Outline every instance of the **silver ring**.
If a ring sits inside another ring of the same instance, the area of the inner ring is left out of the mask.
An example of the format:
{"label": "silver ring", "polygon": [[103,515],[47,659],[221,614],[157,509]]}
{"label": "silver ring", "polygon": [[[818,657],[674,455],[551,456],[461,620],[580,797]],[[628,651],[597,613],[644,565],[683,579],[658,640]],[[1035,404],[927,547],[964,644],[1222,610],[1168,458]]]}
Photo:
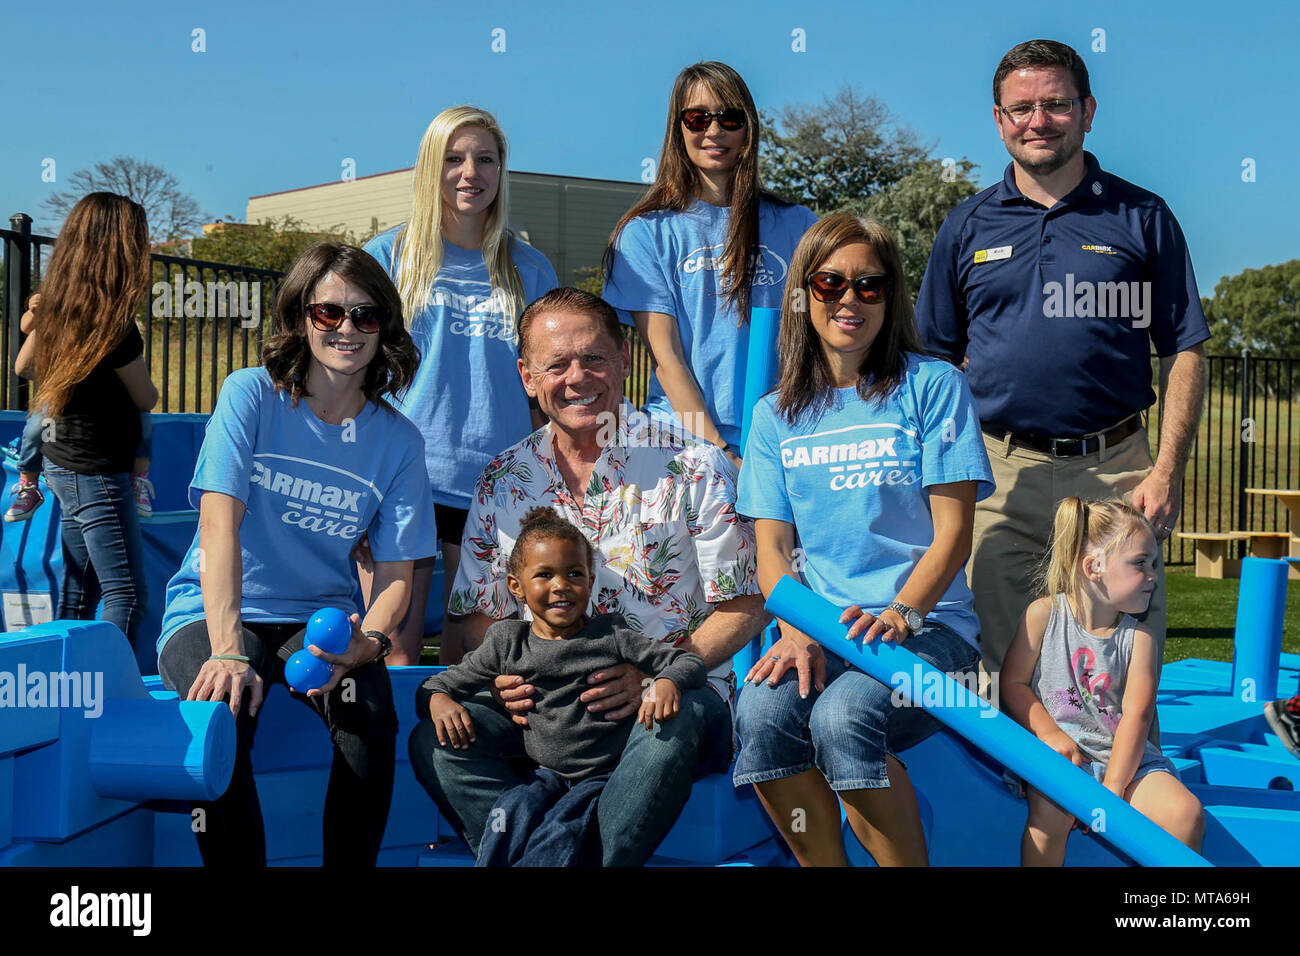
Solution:
{"label": "silver ring", "polygon": [[772,662],[780,662],[783,658],[776,656],[771,656],[768,660]]}

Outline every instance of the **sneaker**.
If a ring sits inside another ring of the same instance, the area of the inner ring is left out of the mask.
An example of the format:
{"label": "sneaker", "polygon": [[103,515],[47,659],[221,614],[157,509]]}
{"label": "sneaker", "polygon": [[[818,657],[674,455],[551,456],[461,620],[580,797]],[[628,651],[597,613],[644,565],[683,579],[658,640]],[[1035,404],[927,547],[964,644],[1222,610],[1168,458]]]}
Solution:
{"label": "sneaker", "polygon": [[4,522],[16,522],[26,520],[32,516],[36,510],[45,500],[36,483],[18,482],[10,490],[15,496],[14,500],[4,515]]}
{"label": "sneaker", "polygon": [[151,498],[155,497],[153,485],[146,474],[133,475],[131,479],[135,501],[139,515],[146,518],[152,516],[153,510],[151,503]]}
{"label": "sneaker", "polygon": [[1269,725],[1292,754],[1300,758],[1300,695],[1291,698],[1272,701],[1265,705],[1264,712]]}

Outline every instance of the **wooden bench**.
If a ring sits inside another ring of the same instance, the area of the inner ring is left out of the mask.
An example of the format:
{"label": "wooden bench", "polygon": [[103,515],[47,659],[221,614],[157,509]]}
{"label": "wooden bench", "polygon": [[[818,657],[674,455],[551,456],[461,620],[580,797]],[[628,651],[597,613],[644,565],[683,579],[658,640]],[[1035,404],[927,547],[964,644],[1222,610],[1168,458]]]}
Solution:
{"label": "wooden bench", "polygon": [[1234,531],[1230,533],[1249,539],[1249,551],[1251,556],[1263,558],[1280,559],[1287,556],[1290,542],[1290,533],[1286,531]]}
{"label": "wooden bench", "polygon": [[1195,570],[1196,577],[1218,579],[1240,577],[1240,561],[1229,555],[1230,544],[1240,541],[1249,540],[1250,534],[1234,532],[1181,532],[1177,535],[1182,539],[1193,541],[1196,549]]}

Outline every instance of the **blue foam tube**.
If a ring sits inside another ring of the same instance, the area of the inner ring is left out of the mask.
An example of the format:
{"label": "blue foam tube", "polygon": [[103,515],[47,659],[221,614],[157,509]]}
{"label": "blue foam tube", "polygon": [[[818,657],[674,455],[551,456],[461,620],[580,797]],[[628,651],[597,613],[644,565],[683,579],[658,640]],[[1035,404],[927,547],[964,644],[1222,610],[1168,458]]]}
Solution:
{"label": "blue foam tube", "polygon": [[751,311],[745,366],[745,376],[742,394],[742,412],[741,443],[742,450],[747,439],[755,405],[761,397],[775,385],[778,371],[777,340],[781,317],[780,309],[753,307]]}
{"label": "blue foam tube", "polygon": [[235,724],[228,705],[223,702],[142,699],[108,699],[91,733],[89,758],[92,787],[102,796],[128,800],[168,799],[212,801],[224,794],[233,773],[236,743]]}
{"label": "blue foam tube", "polygon": [[[1103,811],[1105,824],[1096,828],[1105,839],[1143,866],[1210,866],[1211,864],[1094,780],[1092,776],[1060,756],[1005,714],[998,713],[989,703],[903,647],[877,639],[864,648],[861,642],[844,640],[848,627],[838,621],[843,610],[788,576],[777,583],[765,605],[771,613],[822,643],[823,648],[890,686],[999,761],[1084,823],[1093,825],[1096,811]],[[926,687],[943,687],[943,694],[921,693]],[[927,699],[937,696],[943,699],[937,703]],[[905,675],[903,682],[894,675]]]}
{"label": "blue foam tube", "polygon": [[1232,693],[1239,700],[1264,702],[1276,698],[1289,568],[1287,560],[1247,557],[1242,560],[1235,630]]}

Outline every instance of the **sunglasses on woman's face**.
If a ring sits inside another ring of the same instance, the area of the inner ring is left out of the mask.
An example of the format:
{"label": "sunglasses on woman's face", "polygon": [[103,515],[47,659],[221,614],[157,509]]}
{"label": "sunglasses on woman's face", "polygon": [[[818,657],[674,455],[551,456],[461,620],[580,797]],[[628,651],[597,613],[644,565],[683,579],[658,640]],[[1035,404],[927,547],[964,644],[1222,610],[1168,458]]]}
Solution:
{"label": "sunglasses on woman's face", "polygon": [[369,304],[356,306],[346,311],[342,306],[332,303],[314,303],[307,306],[308,314],[314,327],[321,332],[330,332],[339,328],[345,315],[350,317],[356,330],[364,334],[373,334],[379,331],[381,324],[387,316],[385,310],[379,306]]}
{"label": "sunglasses on woman's face", "polygon": [[809,277],[808,282],[812,295],[820,302],[838,302],[842,297],[847,286],[851,284],[858,301],[867,304],[878,304],[884,302],[891,284],[890,276],[883,274],[862,275],[850,280],[839,273],[824,271],[815,273]]}
{"label": "sunglasses on woman's face", "polygon": [[715,118],[724,131],[734,131],[744,128],[748,122],[744,109],[728,108],[715,113],[701,108],[689,108],[681,110],[679,117],[682,124],[690,131],[694,133],[705,132]]}

